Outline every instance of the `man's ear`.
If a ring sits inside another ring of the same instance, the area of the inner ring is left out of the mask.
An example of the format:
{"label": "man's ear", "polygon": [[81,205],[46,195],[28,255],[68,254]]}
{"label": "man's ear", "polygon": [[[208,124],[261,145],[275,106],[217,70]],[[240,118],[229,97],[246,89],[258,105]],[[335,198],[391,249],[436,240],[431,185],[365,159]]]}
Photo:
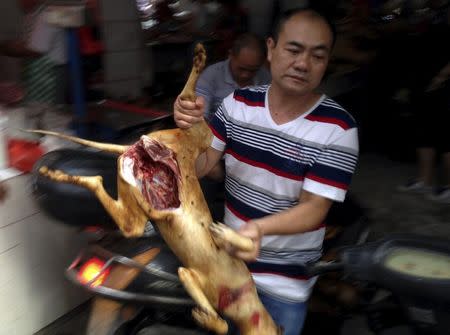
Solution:
{"label": "man's ear", "polygon": [[270,63],[271,62],[272,56],[272,50],[275,48],[276,44],[276,43],[273,38],[269,37],[266,42],[267,48],[267,59]]}

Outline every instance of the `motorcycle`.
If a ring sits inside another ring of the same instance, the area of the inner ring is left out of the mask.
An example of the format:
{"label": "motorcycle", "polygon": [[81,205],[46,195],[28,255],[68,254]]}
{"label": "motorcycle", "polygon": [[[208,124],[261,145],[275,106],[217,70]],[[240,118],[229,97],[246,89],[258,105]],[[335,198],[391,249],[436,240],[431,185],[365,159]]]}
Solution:
{"label": "motorcycle", "polygon": [[[177,276],[177,268],[181,265],[159,235],[152,223],[148,221],[144,236],[134,239],[127,239],[123,237],[94,195],[80,186],[57,183],[41,176],[37,171],[42,166],[62,170],[73,175],[102,175],[106,189],[112,196],[116,195],[116,156],[87,149],[61,149],[46,154],[35,164],[33,184],[37,203],[50,216],[65,224],[77,226],[81,232],[89,236],[89,244],[66,270],[67,280],[93,293],[90,316],[85,334],[108,335],[162,334],[208,334],[195,324],[190,316],[190,310],[194,303],[184,290]],[[324,246],[325,254],[322,262],[304,265],[308,275],[321,275],[311,301],[332,296],[335,305],[352,306],[343,308],[353,312],[357,309],[364,310],[372,330],[379,334],[401,325],[410,325],[419,334],[448,334],[448,302],[450,283],[450,274],[436,274],[440,279],[422,275],[403,269],[398,260],[398,249],[407,255],[413,250],[428,263],[435,258],[443,259],[444,266],[450,267],[450,250],[444,242],[427,239],[425,243],[422,238],[393,236],[378,242],[366,243],[368,236],[368,224],[362,208],[350,197],[342,204],[334,205],[327,219],[327,232]],[[394,310],[402,312],[403,318],[389,324],[385,315],[392,316]],[[133,135],[143,132],[144,127],[140,127],[127,134],[128,143],[135,139]],[[391,294],[375,301],[375,296],[380,292],[379,288],[390,290]],[[308,334],[308,328],[317,330],[317,324],[307,322],[305,333]],[[417,259],[411,256],[404,267]],[[425,285],[434,293],[425,293]],[[322,316],[320,324],[324,325],[322,312],[315,312]]]}
{"label": "motorcycle", "polygon": [[393,234],[378,241],[342,248],[338,251],[339,257],[337,261],[316,263],[308,269],[308,274],[312,276],[333,272],[342,272],[354,280],[375,285],[378,289],[382,288],[383,298],[374,300],[360,310],[366,314],[371,330],[377,334],[402,334],[406,335],[419,334],[442,335],[450,333],[450,244],[448,240],[408,234]]}

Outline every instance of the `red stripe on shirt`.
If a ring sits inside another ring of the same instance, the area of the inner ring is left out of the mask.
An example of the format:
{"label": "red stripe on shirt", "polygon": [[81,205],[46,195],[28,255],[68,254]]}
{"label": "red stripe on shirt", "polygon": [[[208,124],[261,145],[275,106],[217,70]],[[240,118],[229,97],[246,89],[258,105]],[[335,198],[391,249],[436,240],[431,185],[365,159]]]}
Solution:
{"label": "red stripe on shirt", "polygon": [[246,222],[250,220],[251,219],[247,217],[242,214],[235,209],[227,202],[225,204],[226,208],[242,221]]}
{"label": "red stripe on shirt", "polygon": [[329,117],[317,116],[313,115],[309,115],[305,117],[305,118],[311,121],[316,121],[325,123],[329,123],[334,124],[339,126],[345,130],[349,129],[350,127],[346,122],[340,119]]}
{"label": "red stripe on shirt", "polygon": [[256,107],[264,107],[264,101],[252,101],[247,99],[243,96],[237,95],[234,96],[235,100],[236,100],[245,104],[249,106]]}
{"label": "red stripe on shirt", "polygon": [[213,132],[214,136],[221,140],[221,141],[225,142],[225,141],[224,137],[220,134],[219,134],[215,128],[213,128],[213,126],[209,124],[210,125],[208,125],[212,132]]}
{"label": "red stripe on shirt", "polygon": [[348,185],[344,183],[338,182],[325,178],[317,176],[312,174],[308,174],[305,178],[310,179],[320,183],[328,185],[344,190],[344,191],[347,190],[348,186]]}
{"label": "red stripe on shirt", "polygon": [[244,157],[229,149],[228,149],[224,152],[228,154],[229,154],[238,160],[249,165],[267,170],[279,176],[298,181],[302,181],[303,180],[303,176],[290,174],[280,170],[276,169],[273,167],[269,165],[263,163],[248,159]]}

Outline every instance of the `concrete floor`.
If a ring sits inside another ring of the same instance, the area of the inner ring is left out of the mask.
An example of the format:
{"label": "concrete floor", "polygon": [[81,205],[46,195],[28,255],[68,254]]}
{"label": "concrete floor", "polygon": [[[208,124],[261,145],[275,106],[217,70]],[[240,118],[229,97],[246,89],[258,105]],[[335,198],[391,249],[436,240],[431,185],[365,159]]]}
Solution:
{"label": "concrete floor", "polygon": [[372,235],[375,239],[391,232],[404,232],[415,233],[428,236],[436,236],[450,239],[450,204],[441,204],[428,200],[422,195],[397,192],[395,188],[415,175],[415,164],[394,161],[379,155],[366,154],[361,157],[359,165],[352,184],[351,191],[362,205],[367,208],[369,217],[373,224]]}

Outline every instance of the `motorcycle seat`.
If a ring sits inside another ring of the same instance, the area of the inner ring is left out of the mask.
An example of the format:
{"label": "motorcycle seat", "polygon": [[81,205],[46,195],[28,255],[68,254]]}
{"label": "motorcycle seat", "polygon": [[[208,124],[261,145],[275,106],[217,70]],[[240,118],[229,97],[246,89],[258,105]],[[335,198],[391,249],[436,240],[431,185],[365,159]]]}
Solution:
{"label": "motorcycle seat", "polygon": [[90,149],[67,149],[54,150],[46,154],[34,164],[32,181],[33,193],[38,204],[43,211],[50,216],[69,225],[81,226],[106,226],[115,227],[114,223],[101,204],[92,192],[80,186],[52,181],[48,178],[41,175],[38,171],[41,167],[46,166],[50,169],[55,170],[60,170],[70,175],[93,176],[99,175],[103,177],[103,183],[106,190],[113,198],[117,198],[117,155],[101,152],[93,151]]}

